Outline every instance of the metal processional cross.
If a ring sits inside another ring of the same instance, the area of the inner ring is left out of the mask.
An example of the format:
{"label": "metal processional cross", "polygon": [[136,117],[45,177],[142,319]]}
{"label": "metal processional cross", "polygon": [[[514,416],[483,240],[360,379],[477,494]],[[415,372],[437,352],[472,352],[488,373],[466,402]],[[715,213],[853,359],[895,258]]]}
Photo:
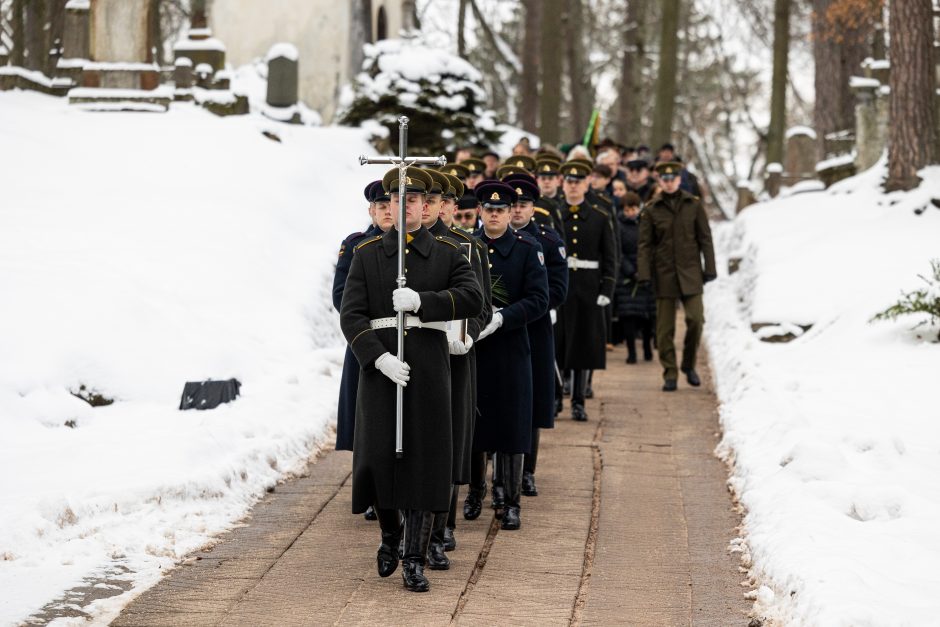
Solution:
{"label": "metal processional cross", "polygon": [[[360,165],[372,164],[397,165],[399,172],[398,194],[399,198],[397,286],[401,288],[406,287],[405,268],[406,224],[406,174],[408,166],[419,165],[433,165],[442,166],[447,164],[446,157],[407,157],[407,134],[409,118],[401,115],[398,120],[399,124],[399,156],[370,158],[359,156]],[[397,458],[403,458],[403,387],[396,384],[396,433],[395,450]],[[397,359],[404,361],[405,312],[399,311],[397,315]]]}

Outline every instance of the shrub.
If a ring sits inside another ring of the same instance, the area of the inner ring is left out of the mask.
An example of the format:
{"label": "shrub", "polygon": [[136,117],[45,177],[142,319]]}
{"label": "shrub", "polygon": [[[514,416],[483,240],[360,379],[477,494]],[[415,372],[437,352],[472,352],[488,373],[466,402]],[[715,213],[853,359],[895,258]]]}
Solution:
{"label": "shrub", "polygon": [[[924,288],[905,293],[903,291],[901,297],[897,302],[873,317],[871,321],[894,320],[901,316],[912,315],[922,315],[926,314],[928,318],[920,321],[914,328],[929,324],[940,324],[940,259],[935,259],[931,261],[932,276],[928,277],[917,275],[925,284]],[[938,333],[938,341],[940,341],[940,333]]]}

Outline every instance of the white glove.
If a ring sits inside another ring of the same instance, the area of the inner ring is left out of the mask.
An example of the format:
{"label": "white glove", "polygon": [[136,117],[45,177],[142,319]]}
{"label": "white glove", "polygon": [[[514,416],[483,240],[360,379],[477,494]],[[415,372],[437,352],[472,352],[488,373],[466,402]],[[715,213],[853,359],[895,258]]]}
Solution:
{"label": "white glove", "polygon": [[393,291],[393,304],[395,311],[410,311],[417,312],[420,307],[420,297],[417,292],[409,288],[398,288]]}
{"label": "white glove", "polygon": [[611,299],[605,295],[598,295],[597,301],[597,305],[601,307],[605,307],[611,303]]}
{"label": "white glove", "polygon": [[466,343],[459,340],[451,340],[449,343],[449,355],[467,355],[473,344],[473,339],[468,335],[466,339]]}
{"label": "white glove", "polygon": [[477,341],[479,341],[490,335],[502,326],[503,321],[503,317],[501,313],[497,312],[493,316],[490,322],[479,335]]}
{"label": "white glove", "polygon": [[557,322],[557,311],[554,309],[550,309],[549,312],[552,325],[556,324]]}
{"label": "white glove", "polygon": [[409,380],[410,366],[406,363],[399,360],[388,351],[375,360],[375,367],[395,383],[405,388]]}

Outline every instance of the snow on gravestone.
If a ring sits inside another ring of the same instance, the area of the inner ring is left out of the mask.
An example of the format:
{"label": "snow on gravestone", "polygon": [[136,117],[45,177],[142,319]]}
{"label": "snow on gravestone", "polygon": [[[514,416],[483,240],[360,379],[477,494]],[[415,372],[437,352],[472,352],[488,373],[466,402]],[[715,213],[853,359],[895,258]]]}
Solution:
{"label": "snow on gravestone", "polygon": [[288,43],[281,43],[273,45],[266,58],[268,69],[268,78],[266,102],[270,107],[287,108],[296,106],[298,98],[298,85],[299,55],[296,47]]}
{"label": "snow on gravestone", "polygon": [[790,127],[786,134],[786,142],[783,184],[789,186],[806,179],[815,178],[816,153],[816,143],[817,135],[813,129],[805,126]]}

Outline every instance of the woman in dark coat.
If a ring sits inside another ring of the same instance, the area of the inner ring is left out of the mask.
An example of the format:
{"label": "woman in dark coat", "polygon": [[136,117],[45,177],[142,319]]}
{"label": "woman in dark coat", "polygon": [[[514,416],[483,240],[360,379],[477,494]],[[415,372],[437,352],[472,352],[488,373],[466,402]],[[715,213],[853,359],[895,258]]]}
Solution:
{"label": "woman in dark coat", "polygon": [[652,361],[652,343],[655,325],[655,300],[650,285],[640,286],[636,280],[638,240],[638,219],[640,211],[640,197],[632,192],[627,192],[623,198],[623,208],[618,216],[620,226],[621,264],[618,284],[615,291],[615,304],[628,352],[627,363],[632,364],[637,362],[636,343],[637,334],[641,334],[645,361]]}

